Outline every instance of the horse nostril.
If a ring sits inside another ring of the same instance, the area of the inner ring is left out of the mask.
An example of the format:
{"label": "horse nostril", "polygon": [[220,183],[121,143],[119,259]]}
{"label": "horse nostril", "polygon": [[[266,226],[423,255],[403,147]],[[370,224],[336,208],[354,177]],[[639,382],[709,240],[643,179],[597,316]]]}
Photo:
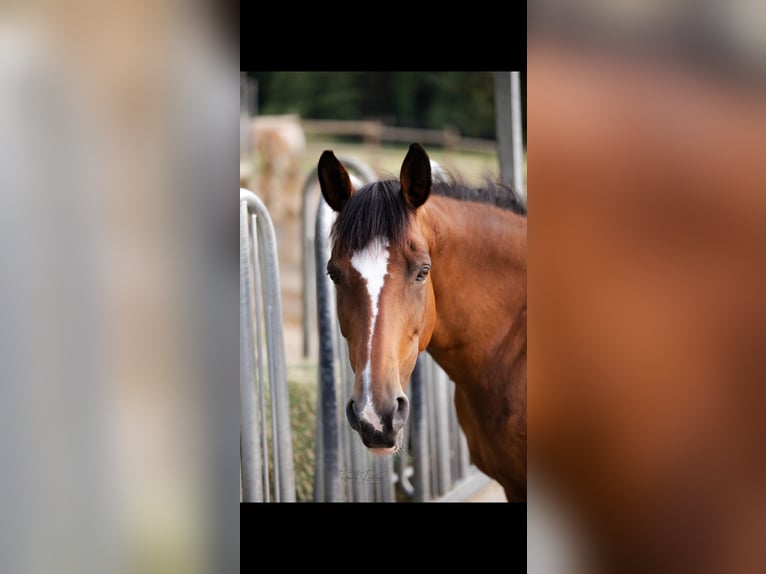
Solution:
{"label": "horse nostril", "polygon": [[354,408],[354,403],[353,399],[348,401],[346,409],[346,415],[348,420],[351,427],[358,432],[360,431],[360,422]]}
{"label": "horse nostril", "polygon": [[396,431],[400,430],[406,422],[409,408],[409,401],[405,394],[396,398],[396,409],[394,413],[392,424],[393,430]]}

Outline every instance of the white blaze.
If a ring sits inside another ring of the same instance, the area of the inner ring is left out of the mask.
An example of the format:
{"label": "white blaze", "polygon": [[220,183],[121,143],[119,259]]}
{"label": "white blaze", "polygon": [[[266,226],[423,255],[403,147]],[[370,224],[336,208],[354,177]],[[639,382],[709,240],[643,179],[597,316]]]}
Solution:
{"label": "white blaze", "polygon": [[382,432],[382,424],[372,404],[371,373],[371,355],[372,339],[378,313],[378,303],[380,294],[387,272],[389,253],[387,239],[375,238],[367,247],[354,253],[351,259],[351,264],[361,275],[365,279],[370,301],[370,328],[367,349],[367,360],[362,374],[363,380],[363,397],[364,405],[361,415],[377,429]]}

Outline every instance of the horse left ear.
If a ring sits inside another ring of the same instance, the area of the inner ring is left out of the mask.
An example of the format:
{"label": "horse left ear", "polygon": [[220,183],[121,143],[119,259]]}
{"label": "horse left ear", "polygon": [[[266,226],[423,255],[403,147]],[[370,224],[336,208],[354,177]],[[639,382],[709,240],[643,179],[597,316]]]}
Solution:
{"label": "horse left ear", "polygon": [[326,150],[322,154],[318,163],[317,173],[322,194],[329,206],[335,211],[340,212],[354,192],[354,190],[348,173],[340,162],[330,150]]}
{"label": "horse left ear", "polygon": [[414,209],[420,207],[427,199],[430,193],[432,184],[430,160],[423,147],[414,142],[410,147],[401,167],[400,180],[403,195],[408,204]]}

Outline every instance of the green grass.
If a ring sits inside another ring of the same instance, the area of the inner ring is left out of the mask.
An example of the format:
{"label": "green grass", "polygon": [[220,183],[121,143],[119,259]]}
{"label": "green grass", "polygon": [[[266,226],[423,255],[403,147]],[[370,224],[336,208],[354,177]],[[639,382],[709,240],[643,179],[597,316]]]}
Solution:
{"label": "green grass", "polygon": [[[288,366],[288,390],[296,496],[297,502],[308,502],[313,501],[314,461],[317,389],[316,384],[316,372],[314,366],[306,364]],[[270,500],[274,500],[274,480],[273,453],[276,446],[273,441],[272,422],[270,404],[270,390],[267,384],[265,400],[266,407],[266,439],[269,451],[268,463],[269,469]]]}
{"label": "green grass", "polygon": [[[313,490],[315,451],[317,385],[315,370],[312,383],[301,380],[306,376],[306,372],[298,372],[298,379],[294,379],[296,369],[291,369],[291,375],[288,384],[294,465],[296,489],[296,500],[300,502],[308,502],[313,500]],[[300,370],[306,370],[306,367],[296,367]]]}

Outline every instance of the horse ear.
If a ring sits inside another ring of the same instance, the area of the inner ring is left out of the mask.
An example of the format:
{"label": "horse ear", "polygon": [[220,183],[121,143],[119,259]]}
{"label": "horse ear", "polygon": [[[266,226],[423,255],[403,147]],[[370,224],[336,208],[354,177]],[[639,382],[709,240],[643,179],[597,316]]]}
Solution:
{"label": "horse ear", "polygon": [[403,194],[407,202],[412,208],[416,209],[422,205],[427,199],[430,193],[432,184],[430,160],[424,149],[418,143],[413,143],[410,147],[401,167],[400,180]]}
{"label": "horse ear", "polygon": [[318,163],[318,177],[322,194],[325,200],[333,210],[340,212],[354,192],[348,172],[330,150],[327,150],[322,153]]}

